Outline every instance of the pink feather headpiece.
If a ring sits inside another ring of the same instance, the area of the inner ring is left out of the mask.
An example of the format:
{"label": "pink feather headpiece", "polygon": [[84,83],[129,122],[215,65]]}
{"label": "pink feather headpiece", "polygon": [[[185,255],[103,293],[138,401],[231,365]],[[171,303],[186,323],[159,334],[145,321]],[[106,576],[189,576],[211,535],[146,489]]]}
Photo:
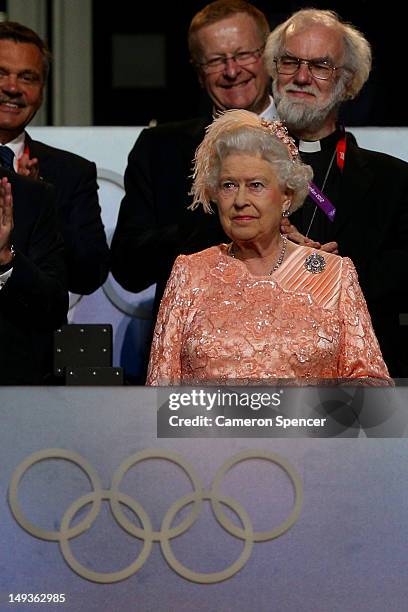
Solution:
{"label": "pink feather headpiece", "polygon": [[282,122],[276,121],[268,121],[249,111],[243,110],[228,110],[219,115],[206,129],[205,137],[197,149],[194,160],[194,164],[192,194],[194,198],[190,208],[195,209],[201,202],[206,210],[210,210],[210,205],[206,191],[207,189],[207,178],[212,168],[216,142],[221,135],[227,132],[232,132],[240,128],[251,127],[262,130],[273,136],[286,145],[289,159],[295,162],[299,157],[298,150],[293,139],[289,135],[287,129]]}

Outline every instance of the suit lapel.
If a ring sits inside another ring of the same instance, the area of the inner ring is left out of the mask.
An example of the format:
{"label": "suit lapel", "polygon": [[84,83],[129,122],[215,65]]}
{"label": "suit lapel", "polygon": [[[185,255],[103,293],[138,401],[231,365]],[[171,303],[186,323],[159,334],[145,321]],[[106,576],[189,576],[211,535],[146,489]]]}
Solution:
{"label": "suit lapel", "polygon": [[34,157],[43,159],[47,155],[47,151],[46,147],[39,142],[32,139],[26,131],[25,138],[25,145],[28,146],[30,159]]}

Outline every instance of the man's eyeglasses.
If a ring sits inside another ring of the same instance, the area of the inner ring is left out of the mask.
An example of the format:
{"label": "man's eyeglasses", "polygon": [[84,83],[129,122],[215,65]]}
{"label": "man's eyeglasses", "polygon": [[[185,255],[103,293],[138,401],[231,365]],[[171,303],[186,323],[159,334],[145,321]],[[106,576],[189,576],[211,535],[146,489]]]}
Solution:
{"label": "man's eyeglasses", "polygon": [[242,51],[229,55],[215,57],[203,63],[197,63],[206,74],[221,72],[225,67],[230,59],[240,66],[246,66],[255,63],[262,55],[265,45],[264,45],[256,49],[248,51]]}
{"label": "man's eyeglasses", "polygon": [[335,71],[343,66],[335,66],[325,60],[309,60],[283,55],[285,56],[275,58],[274,61],[275,62],[278,74],[289,75],[293,75],[297,73],[301,66],[303,64],[307,65],[310,72],[313,77],[320,80],[329,80]]}

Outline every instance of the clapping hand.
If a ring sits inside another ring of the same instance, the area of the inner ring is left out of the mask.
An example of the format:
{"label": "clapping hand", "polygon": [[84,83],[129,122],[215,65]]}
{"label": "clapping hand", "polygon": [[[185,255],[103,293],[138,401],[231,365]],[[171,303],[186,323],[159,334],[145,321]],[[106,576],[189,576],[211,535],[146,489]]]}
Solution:
{"label": "clapping hand", "polygon": [[24,176],[27,176],[34,179],[39,179],[39,162],[37,158],[30,159],[28,154],[24,153],[18,162],[18,173]]}

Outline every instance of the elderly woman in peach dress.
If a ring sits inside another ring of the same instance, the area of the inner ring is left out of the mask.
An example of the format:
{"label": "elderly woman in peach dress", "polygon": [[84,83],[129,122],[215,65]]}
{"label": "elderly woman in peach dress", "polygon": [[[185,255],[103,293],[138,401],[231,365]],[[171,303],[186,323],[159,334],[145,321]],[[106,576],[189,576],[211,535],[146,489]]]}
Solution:
{"label": "elderly woman in peach dress", "polygon": [[162,301],[154,334],[147,383],[151,385],[240,384],[273,384],[284,379],[302,384],[323,379],[346,379],[374,384],[387,384],[390,379],[377,342],[353,264],[350,259],[291,243],[280,231],[282,219],[300,206],[306,197],[312,170],[300,161],[295,144],[282,124],[267,122],[247,110],[226,111],[212,123],[196,153],[192,208],[202,205],[207,212],[211,212],[211,202],[216,205],[224,231],[231,241],[188,256],[181,255],[176,260]]}

